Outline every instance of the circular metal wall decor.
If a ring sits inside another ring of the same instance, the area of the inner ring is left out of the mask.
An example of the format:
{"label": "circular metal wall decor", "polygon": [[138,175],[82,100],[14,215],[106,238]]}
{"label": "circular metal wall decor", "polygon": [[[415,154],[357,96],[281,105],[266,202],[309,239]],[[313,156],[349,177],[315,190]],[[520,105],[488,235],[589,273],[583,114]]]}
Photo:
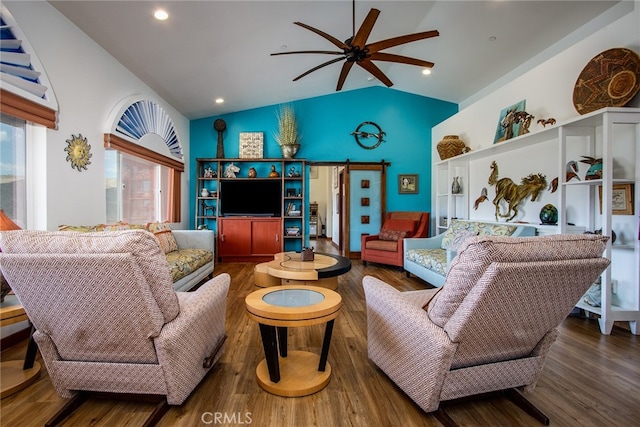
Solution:
{"label": "circular metal wall decor", "polygon": [[379,146],[384,140],[383,138],[385,134],[382,130],[380,126],[373,122],[367,121],[362,123],[357,127],[355,131],[351,133],[355,138],[356,142],[363,148],[368,149],[373,149]]}
{"label": "circular metal wall decor", "polygon": [[87,143],[87,139],[80,134],[76,136],[72,134],[71,139],[66,140],[68,146],[63,150],[67,153],[66,160],[70,162],[72,169],[76,168],[80,173],[83,169],[87,170],[87,165],[92,164],[89,159],[93,156],[90,152],[91,146]]}

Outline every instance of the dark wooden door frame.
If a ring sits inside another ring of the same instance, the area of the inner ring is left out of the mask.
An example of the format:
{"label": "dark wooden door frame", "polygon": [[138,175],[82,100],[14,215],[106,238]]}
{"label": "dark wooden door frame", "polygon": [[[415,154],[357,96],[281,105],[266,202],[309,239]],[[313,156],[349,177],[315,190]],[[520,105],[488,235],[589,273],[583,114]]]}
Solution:
{"label": "dark wooden door frame", "polygon": [[338,210],[339,214],[338,224],[339,248],[341,254],[347,258],[351,258],[349,233],[350,205],[350,183],[349,174],[351,170],[377,170],[381,171],[381,204],[380,208],[382,221],[386,214],[386,168],[392,164],[383,159],[379,162],[353,162],[348,159],[344,161],[307,161],[307,165],[312,166],[331,166],[344,167],[339,175],[339,185],[338,189],[340,196],[339,201],[340,205]]}

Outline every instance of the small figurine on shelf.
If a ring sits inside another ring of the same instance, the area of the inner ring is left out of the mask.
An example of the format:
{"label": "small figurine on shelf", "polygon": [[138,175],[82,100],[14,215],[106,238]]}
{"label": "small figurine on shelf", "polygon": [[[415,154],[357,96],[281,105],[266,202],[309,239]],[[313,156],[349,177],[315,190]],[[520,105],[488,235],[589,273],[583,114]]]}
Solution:
{"label": "small figurine on shelf", "polygon": [[268,178],[276,178],[280,176],[276,169],[275,165],[271,165],[271,170],[268,176],[270,177]]}
{"label": "small figurine on shelf", "polygon": [[213,178],[217,177],[217,173],[210,167],[212,166],[205,167],[203,177],[206,178]]}
{"label": "small figurine on shelf", "polygon": [[207,205],[205,201],[202,201],[203,213],[206,217],[209,210],[210,212],[209,216],[215,216],[215,206],[213,206]]}
{"label": "small figurine on shelf", "polygon": [[255,168],[253,167],[251,167],[248,172],[248,178],[256,178],[257,174],[257,172]]}
{"label": "small figurine on shelf", "polygon": [[224,177],[227,178],[236,178],[236,175],[240,170],[241,169],[232,162],[225,168]]}
{"label": "small figurine on shelf", "polygon": [[207,188],[203,187],[201,190],[201,196],[204,197],[209,197],[210,194]]}
{"label": "small figurine on shelf", "polygon": [[296,173],[295,168],[294,166],[291,166],[288,173],[288,177],[294,177]]}
{"label": "small figurine on shelf", "polygon": [[587,172],[585,176],[585,180],[594,180],[603,178],[602,174],[603,162],[603,158],[596,158],[588,156],[580,156],[584,158],[579,162],[584,163],[591,165]]}

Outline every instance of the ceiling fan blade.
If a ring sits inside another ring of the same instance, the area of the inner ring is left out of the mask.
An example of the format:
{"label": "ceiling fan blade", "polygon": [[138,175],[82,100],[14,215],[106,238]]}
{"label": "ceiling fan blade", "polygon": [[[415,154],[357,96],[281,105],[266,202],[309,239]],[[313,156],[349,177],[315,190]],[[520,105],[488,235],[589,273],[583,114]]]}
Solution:
{"label": "ceiling fan blade", "polygon": [[283,52],[273,53],[269,55],[272,56],[285,55],[296,54],[321,54],[340,55],[344,56],[344,52],[342,51],[324,51],[311,50],[307,51],[297,51]]}
{"label": "ceiling fan blade", "polygon": [[389,53],[378,52],[370,55],[369,59],[372,60],[391,62],[406,64],[420,66],[428,68],[432,68],[435,63],[431,62],[418,59]]}
{"label": "ceiling fan blade", "polygon": [[331,64],[345,59],[343,58],[336,58],[321,64],[309,70],[293,79],[293,81],[296,81],[309,74],[319,69]]}
{"label": "ceiling fan blade", "polygon": [[381,50],[415,41],[433,37],[439,36],[439,32],[436,30],[429,31],[411,34],[387,39],[380,41],[367,45],[369,53],[375,53]]}
{"label": "ceiling fan blade", "polygon": [[319,35],[327,40],[333,44],[337,47],[341,49],[348,49],[349,47],[348,45],[334,37],[320,30],[306,24],[299,22],[293,22],[297,25],[307,29]]}
{"label": "ceiling fan blade", "polygon": [[374,64],[368,59],[366,59],[356,63],[360,66],[366,70],[375,77],[383,83],[388,87],[394,86],[389,78]]}
{"label": "ceiling fan blade", "polygon": [[367,15],[365,19],[362,24],[353,38],[351,42],[351,46],[357,46],[361,48],[361,49],[365,47],[368,38],[378,17],[380,13],[379,9],[372,8]]}
{"label": "ceiling fan blade", "polygon": [[342,88],[348,74],[352,67],[354,63],[354,62],[350,61],[347,61],[343,64],[342,68],[338,81],[336,89],[336,91],[340,91]]}

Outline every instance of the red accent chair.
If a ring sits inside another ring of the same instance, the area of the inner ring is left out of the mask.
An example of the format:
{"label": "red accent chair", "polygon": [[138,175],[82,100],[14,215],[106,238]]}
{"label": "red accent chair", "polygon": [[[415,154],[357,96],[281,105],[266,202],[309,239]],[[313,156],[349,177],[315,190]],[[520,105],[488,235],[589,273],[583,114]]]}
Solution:
{"label": "red accent chair", "polygon": [[388,212],[379,234],[373,235],[364,235],[361,239],[361,258],[365,266],[368,261],[401,267],[403,267],[403,238],[429,237],[429,225],[430,213],[426,212]]}

